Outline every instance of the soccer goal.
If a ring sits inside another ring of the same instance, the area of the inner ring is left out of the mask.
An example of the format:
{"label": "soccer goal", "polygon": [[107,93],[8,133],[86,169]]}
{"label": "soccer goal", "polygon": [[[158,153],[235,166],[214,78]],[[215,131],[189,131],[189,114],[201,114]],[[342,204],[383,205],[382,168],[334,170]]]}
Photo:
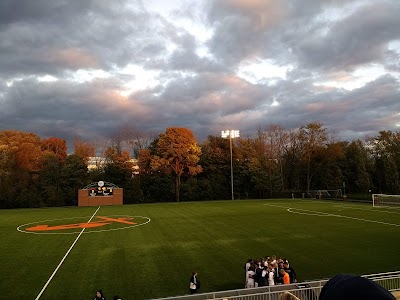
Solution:
{"label": "soccer goal", "polygon": [[372,198],[373,206],[385,206],[400,207],[400,195],[396,195],[378,194],[372,194]]}
{"label": "soccer goal", "polygon": [[341,198],[342,196],[342,191],[339,189],[335,190],[313,190],[309,191],[308,195],[310,198],[321,199],[330,199]]}

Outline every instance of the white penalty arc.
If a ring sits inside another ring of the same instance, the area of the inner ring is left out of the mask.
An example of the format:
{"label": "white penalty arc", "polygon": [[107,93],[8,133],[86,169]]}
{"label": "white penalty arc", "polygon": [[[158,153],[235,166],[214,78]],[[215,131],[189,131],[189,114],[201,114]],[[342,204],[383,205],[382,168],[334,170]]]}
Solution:
{"label": "white penalty arc", "polygon": [[400,227],[400,224],[397,224],[379,221],[367,219],[353,217],[335,214],[327,213],[316,211],[297,208],[293,208],[279,205],[269,204],[265,204],[263,205],[275,207],[282,208],[286,210],[290,213],[306,215],[312,216],[325,217],[334,217],[350,219],[354,220],[367,222],[391,226]]}

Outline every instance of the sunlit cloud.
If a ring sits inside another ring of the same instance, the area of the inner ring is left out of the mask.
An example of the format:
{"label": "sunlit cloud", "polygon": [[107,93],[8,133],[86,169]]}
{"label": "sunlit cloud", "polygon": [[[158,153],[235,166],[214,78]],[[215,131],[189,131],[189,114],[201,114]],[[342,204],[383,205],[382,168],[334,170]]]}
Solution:
{"label": "sunlit cloud", "polygon": [[[314,85],[319,86],[330,88],[335,88],[344,89],[350,91],[364,86],[368,83],[373,81],[387,73],[382,65],[372,64],[368,65],[362,66],[350,73],[344,73],[337,77],[337,73],[332,76],[327,76],[328,80],[320,82],[315,82]],[[329,77],[334,77],[330,81]]]}
{"label": "sunlit cloud", "polygon": [[41,76],[37,77],[37,80],[40,82],[51,82],[56,81],[59,79],[51,75],[44,75],[46,76]]}
{"label": "sunlit cloud", "polygon": [[137,65],[129,64],[124,68],[118,71],[118,76],[123,76],[128,77],[122,85],[123,90],[120,91],[121,95],[126,96],[136,91],[143,90],[154,87],[159,83],[159,79],[160,71],[150,70],[146,70],[142,67]]}
{"label": "sunlit cloud", "polygon": [[398,53],[399,55],[400,53],[400,40],[394,40],[396,41],[392,41],[388,43],[388,50],[392,50]]}
{"label": "sunlit cloud", "polygon": [[270,60],[257,59],[250,62],[249,61],[242,63],[239,67],[237,71],[238,76],[254,84],[258,83],[261,81],[268,79],[272,79],[277,78],[282,79],[286,79],[286,75],[288,71],[294,68],[291,66],[280,66],[275,64]]}
{"label": "sunlit cloud", "polygon": [[87,68],[93,68],[99,66],[99,61],[91,54],[87,51],[83,49],[77,48],[66,48],[62,49],[54,49],[45,54],[46,56],[42,58],[50,63],[60,64],[68,68],[74,69]]}
{"label": "sunlit cloud", "polygon": [[108,78],[112,76],[112,74],[108,72],[101,69],[80,69],[76,71],[70,71],[66,72],[67,78],[75,82],[80,83],[89,82],[95,79],[103,79]]}
{"label": "sunlit cloud", "polygon": [[272,105],[271,103],[271,107],[276,107],[280,105],[280,103],[275,99],[274,98]]}

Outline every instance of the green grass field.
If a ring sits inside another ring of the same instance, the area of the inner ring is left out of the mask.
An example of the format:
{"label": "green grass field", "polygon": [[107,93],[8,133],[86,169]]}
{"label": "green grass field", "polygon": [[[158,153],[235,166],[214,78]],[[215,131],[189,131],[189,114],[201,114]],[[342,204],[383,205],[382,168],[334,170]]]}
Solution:
{"label": "green grass field", "polygon": [[[150,223],[133,227],[126,224],[115,222],[96,228],[87,228],[77,241],[39,299],[93,299],[96,289],[102,288],[108,300],[118,293],[124,299],[145,299],[187,294],[191,270],[197,270],[202,284],[201,292],[243,288],[243,266],[247,259],[274,254],[288,258],[301,280],[327,278],[337,273],[367,274],[400,270],[400,209],[374,208],[370,205],[338,202],[325,202],[298,200],[248,201],[228,201],[152,204],[100,207],[91,222],[105,221],[98,216],[118,218],[129,216],[139,216],[151,219]],[[29,223],[33,224],[22,226],[21,230],[44,224],[52,226],[87,223],[98,207],[0,210],[0,299],[35,299],[82,230],[82,228],[76,228],[30,233],[17,231],[18,226]],[[142,223],[148,219],[136,217],[137,224]]]}

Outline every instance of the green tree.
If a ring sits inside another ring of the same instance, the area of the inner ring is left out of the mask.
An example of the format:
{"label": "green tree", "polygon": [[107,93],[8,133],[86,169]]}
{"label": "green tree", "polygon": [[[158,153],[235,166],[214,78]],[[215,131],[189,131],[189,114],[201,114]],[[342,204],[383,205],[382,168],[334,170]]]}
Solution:
{"label": "green tree", "polygon": [[296,130],[292,130],[288,132],[288,138],[287,142],[284,147],[283,156],[283,168],[284,180],[286,188],[291,191],[299,190],[307,183],[303,178],[306,176],[302,176],[301,162],[302,156],[302,144],[299,138],[299,134]]}
{"label": "green tree", "polygon": [[61,192],[63,199],[65,205],[77,205],[78,199],[78,190],[84,187],[87,183],[87,166],[83,159],[79,156],[75,154],[72,154],[67,157],[61,170],[61,180],[62,178]]}
{"label": "green tree", "polygon": [[62,164],[59,157],[55,154],[51,152],[46,152],[42,158],[42,164],[41,168],[39,172],[39,183],[42,193],[42,198],[46,204],[46,206],[61,206],[64,204],[60,192],[62,191],[60,190],[62,182],[61,174]]}
{"label": "green tree", "polygon": [[306,165],[307,192],[309,194],[312,179],[314,175],[318,170],[321,166],[320,159],[316,159],[316,154],[320,155],[322,150],[326,145],[327,137],[327,133],[325,128],[323,128],[322,124],[315,122],[316,123],[311,123],[301,127],[299,133],[299,138],[302,145],[303,154],[302,158]]}
{"label": "green tree", "polygon": [[177,128],[173,127],[167,129],[165,134],[161,134],[157,146],[157,155],[153,156],[151,163],[153,170],[160,170],[167,173],[173,173],[175,176],[175,181],[176,201],[179,202],[180,198],[181,175],[185,173],[192,175],[196,175],[202,171],[202,167],[198,163],[200,159],[201,152],[201,148],[198,146],[193,134],[188,128]]}
{"label": "green tree", "polygon": [[[202,154],[200,158],[200,163],[202,167],[202,173],[198,176],[208,183],[208,195],[205,195],[205,199],[215,200],[216,199],[231,199],[230,176],[230,158],[229,154],[230,150],[229,141],[218,136],[208,136],[206,141],[201,144]],[[233,147],[233,157],[236,158],[237,147]]]}
{"label": "green tree", "polygon": [[369,161],[368,157],[368,153],[364,143],[360,140],[356,140],[351,142],[345,149],[345,158],[343,166],[344,180],[346,183],[348,191],[360,192],[364,193],[368,191],[371,186],[370,173],[369,175],[368,169]]}
{"label": "green tree", "polygon": [[379,136],[369,139],[369,148],[374,161],[374,180],[380,192],[391,193],[399,193],[400,191],[400,141],[400,132],[384,131],[380,131]]}
{"label": "green tree", "polygon": [[266,167],[266,172],[268,175],[268,184],[270,196],[271,198],[274,191],[284,191],[284,166],[285,160],[284,151],[288,144],[289,136],[287,131],[279,125],[273,124],[269,124],[262,129],[258,129],[257,142],[258,147],[254,149],[259,149],[257,157],[259,157],[260,161],[265,161]]}
{"label": "green tree", "polygon": [[15,188],[16,190],[15,181],[15,170],[16,164],[13,155],[6,145],[0,145],[0,184],[1,188],[0,199],[0,208],[8,208],[13,206],[12,200],[15,196]]}
{"label": "green tree", "polygon": [[129,180],[130,180],[132,176],[133,166],[130,160],[130,156],[128,151],[122,151],[119,147],[110,146],[106,151],[106,163],[104,167],[104,175],[105,180],[109,181],[123,188]]}
{"label": "green tree", "polygon": [[383,164],[385,172],[385,177],[384,175],[386,191],[388,193],[396,194],[399,194],[400,190],[400,186],[399,173],[396,165],[395,160],[392,156],[388,155],[383,157]]}

